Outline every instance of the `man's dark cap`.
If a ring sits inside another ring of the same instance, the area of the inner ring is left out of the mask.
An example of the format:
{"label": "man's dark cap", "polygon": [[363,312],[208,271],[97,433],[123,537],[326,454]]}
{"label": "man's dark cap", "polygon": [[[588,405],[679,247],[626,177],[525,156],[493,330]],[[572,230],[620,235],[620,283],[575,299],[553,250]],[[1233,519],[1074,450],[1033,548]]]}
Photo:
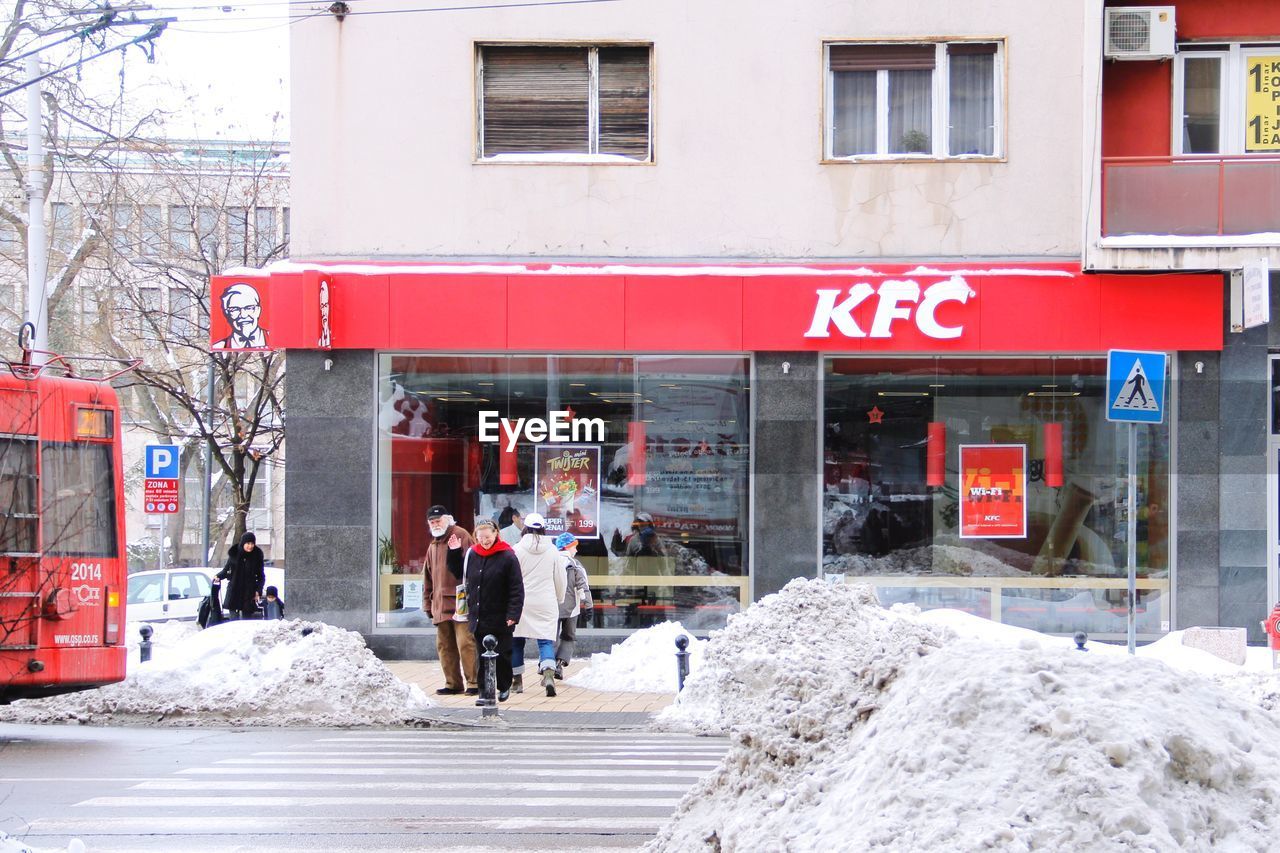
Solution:
{"label": "man's dark cap", "polygon": [[427,516],[428,520],[448,515],[447,509],[442,505],[434,505],[428,510]]}

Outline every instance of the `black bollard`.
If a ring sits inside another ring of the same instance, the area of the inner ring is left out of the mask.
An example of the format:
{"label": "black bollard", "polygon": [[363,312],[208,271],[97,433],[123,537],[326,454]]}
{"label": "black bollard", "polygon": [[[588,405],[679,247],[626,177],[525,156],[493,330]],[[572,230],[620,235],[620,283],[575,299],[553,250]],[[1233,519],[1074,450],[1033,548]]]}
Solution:
{"label": "black bollard", "polygon": [[140,627],[139,632],[142,638],[139,649],[140,657],[140,663],[145,663],[151,661],[152,647],[151,638],[153,634],[153,628],[149,625],[145,624]]}
{"label": "black bollard", "polygon": [[686,680],[689,674],[689,660],[690,654],[688,650],[689,636],[682,634],[675,639],[677,664],[678,692],[682,691]]}
{"label": "black bollard", "polygon": [[1087,633],[1082,631],[1078,631],[1073,635],[1073,639],[1076,644],[1076,651],[1089,651],[1085,647],[1088,637]]}
{"label": "black bollard", "polygon": [[480,696],[476,703],[483,707],[482,717],[494,717],[499,716],[499,711],[497,698],[496,667],[498,655],[496,651],[497,639],[490,634],[483,637],[482,644],[485,650],[481,655],[482,680]]}

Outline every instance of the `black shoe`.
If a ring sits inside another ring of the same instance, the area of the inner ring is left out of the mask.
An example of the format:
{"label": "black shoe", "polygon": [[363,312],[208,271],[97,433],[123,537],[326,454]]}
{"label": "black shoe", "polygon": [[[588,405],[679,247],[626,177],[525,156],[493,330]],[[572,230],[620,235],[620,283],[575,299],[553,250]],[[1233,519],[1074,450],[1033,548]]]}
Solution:
{"label": "black shoe", "polygon": [[486,705],[486,701],[482,698],[477,698],[474,704],[478,707],[482,707]]}
{"label": "black shoe", "polygon": [[566,664],[562,661],[558,661],[555,668],[554,673],[554,677],[559,680],[563,680],[564,675],[563,668]]}
{"label": "black shoe", "polygon": [[447,686],[438,689],[435,691],[437,695],[456,695],[461,694],[464,690],[448,687]]}
{"label": "black shoe", "polygon": [[478,696],[480,691],[478,687],[469,687],[465,689],[465,694],[469,696]]}
{"label": "black shoe", "polygon": [[498,702],[504,702],[508,700],[510,693],[509,689],[508,691],[501,691],[498,695]]}

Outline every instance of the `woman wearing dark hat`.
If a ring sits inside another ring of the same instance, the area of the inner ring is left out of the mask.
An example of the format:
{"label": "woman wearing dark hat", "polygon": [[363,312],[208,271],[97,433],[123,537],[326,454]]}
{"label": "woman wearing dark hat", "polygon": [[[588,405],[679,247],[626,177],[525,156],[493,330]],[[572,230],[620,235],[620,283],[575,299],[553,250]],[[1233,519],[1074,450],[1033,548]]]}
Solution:
{"label": "woman wearing dark hat", "polygon": [[227,581],[223,604],[230,619],[251,618],[256,614],[265,583],[264,561],[262,553],[256,546],[256,538],[253,532],[246,532],[241,538],[239,544],[231,546],[226,564],[216,577]]}

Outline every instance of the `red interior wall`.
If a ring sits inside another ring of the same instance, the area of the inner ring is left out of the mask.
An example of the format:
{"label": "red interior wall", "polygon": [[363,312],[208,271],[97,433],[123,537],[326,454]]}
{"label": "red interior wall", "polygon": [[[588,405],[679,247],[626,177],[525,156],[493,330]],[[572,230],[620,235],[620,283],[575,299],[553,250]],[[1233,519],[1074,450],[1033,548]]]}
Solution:
{"label": "red interior wall", "polygon": [[[1102,157],[1123,156],[1167,155],[1171,153],[1172,97],[1172,61],[1103,61]],[[1280,40],[1280,3],[1275,0],[1185,0],[1175,3],[1154,3],[1137,0],[1114,0],[1106,6],[1176,5],[1177,40]]]}

